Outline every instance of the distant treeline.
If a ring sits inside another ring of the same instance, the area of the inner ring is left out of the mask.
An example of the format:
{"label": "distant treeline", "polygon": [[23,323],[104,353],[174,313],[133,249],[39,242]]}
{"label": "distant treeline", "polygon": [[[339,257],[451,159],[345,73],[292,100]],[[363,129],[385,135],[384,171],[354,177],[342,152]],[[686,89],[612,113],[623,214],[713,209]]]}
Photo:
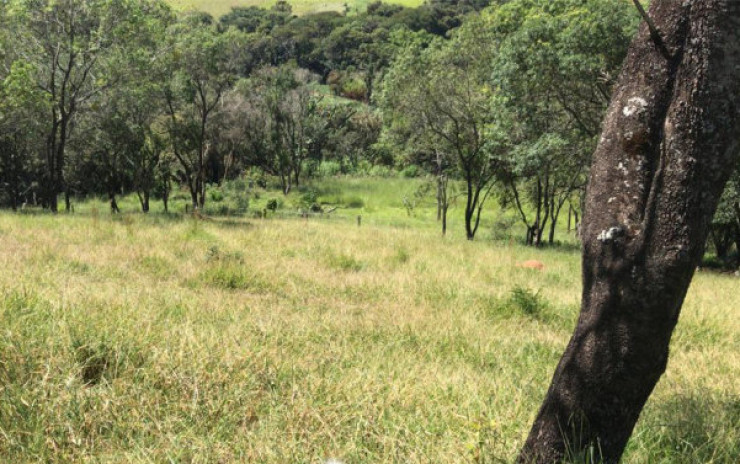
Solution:
{"label": "distant treeline", "polygon": [[[240,176],[248,170],[272,177],[286,193],[329,162],[344,173],[371,172],[374,167],[397,169],[414,166],[433,177],[443,231],[449,207],[457,202],[464,205],[466,234],[471,240],[476,235],[484,205],[492,198],[514,211],[527,228],[527,243],[553,242],[561,210],[579,215],[590,159],[611,92],[639,18],[631,3],[618,0],[543,0],[479,1],[433,0],[415,9],[374,2],[363,13],[350,15],[328,12],[295,17],[288,2],[280,1],[272,8],[240,7],[217,19],[202,13],[178,14],[158,0],[15,0],[0,3],[0,205],[11,208],[34,204],[56,212],[61,198],[69,209],[75,196],[108,195],[115,210],[115,196],[135,191],[145,212],[152,197],[167,202],[174,187],[188,189],[194,209],[204,207],[206,186]],[[730,185],[713,236],[718,255],[729,256],[740,239],[738,181]]]}

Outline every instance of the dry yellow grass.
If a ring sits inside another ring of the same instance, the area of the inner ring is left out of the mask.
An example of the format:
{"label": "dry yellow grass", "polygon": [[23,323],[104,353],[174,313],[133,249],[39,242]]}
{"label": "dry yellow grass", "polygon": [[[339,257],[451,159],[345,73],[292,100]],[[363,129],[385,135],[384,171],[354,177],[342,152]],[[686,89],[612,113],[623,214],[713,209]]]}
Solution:
{"label": "dry yellow grass", "polygon": [[[334,457],[348,463],[413,463],[510,462],[524,438],[576,318],[580,290],[579,255],[573,251],[537,251],[516,246],[442,238],[432,231],[356,225],[340,221],[266,220],[222,222],[130,215],[115,220],[100,216],[18,216],[0,213],[0,293],[5,296],[0,304],[0,462],[210,462],[318,463]],[[740,299],[740,279],[699,273],[690,292],[675,338],[668,372],[649,403],[624,461],[630,463],[737,462],[739,457]],[[514,263],[534,258],[546,263],[544,272],[517,268]]]}

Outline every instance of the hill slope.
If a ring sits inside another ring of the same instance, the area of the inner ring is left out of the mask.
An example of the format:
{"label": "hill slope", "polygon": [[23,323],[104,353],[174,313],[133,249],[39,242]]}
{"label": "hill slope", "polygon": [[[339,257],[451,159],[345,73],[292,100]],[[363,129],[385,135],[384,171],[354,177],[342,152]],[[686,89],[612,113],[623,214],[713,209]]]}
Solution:
{"label": "hill slope", "polygon": [[[217,18],[230,11],[231,7],[236,6],[254,6],[271,7],[275,2],[275,0],[167,0],[170,4],[177,8],[185,10],[199,10],[207,12]],[[364,11],[369,1],[364,0],[289,0],[295,14],[300,15],[325,11],[345,11],[345,5],[349,7],[350,12]],[[385,3],[398,4],[411,7],[421,5],[424,0],[390,0]]]}

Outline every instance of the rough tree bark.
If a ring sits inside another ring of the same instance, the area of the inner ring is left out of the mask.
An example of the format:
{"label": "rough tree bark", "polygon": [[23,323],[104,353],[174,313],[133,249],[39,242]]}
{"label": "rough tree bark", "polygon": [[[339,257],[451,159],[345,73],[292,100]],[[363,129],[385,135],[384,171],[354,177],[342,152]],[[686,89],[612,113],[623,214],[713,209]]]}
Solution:
{"label": "rough tree bark", "polygon": [[517,462],[524,463],[552,463],[592,450],[606,463],[617,463],[646,401],[666,367],[670,339],[692,276],[702,257],[710,222],[738,152],[740,129],[740,2],[733,0],[653,0],[649,12],[660,39],[643,23],[626,59],[606,117],[590,175],[583,226],[583,302],[578,324],[554,375],[550,387]]}

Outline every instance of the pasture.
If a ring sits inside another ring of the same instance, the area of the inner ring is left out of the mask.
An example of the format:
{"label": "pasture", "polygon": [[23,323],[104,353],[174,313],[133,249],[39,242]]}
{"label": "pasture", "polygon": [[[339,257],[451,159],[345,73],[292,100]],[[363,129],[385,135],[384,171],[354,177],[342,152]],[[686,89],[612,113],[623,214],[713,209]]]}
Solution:
{"label": "pasture", "polygon": [[[575,246],[533,250],[510,240],[493,241],[487,229],[472,243],[457,234],[442,238],[430,211],[412,216],[378,196],[357,209],[322,218],[195,218],[178,214],[108,214],[103,204],[86,203],[74,215],[0,214],[0,451],[0,462],[181,463],[322,463],[333,458],[345,463],[511,463],[525,437],[577,317],[580,287],[580,257]],[[674,337],[668,370],[647,405],[623,460],[627,463],[740,463],[740,305],[739,278],[701,271],[694,280]],[[544,270],[518,268],[515,264],[532,259],[544,262]],[[360,228],[353,219],[358,212],[365,218]]]}
{"label": "pasture", "polygon": [[[194,10],[207,12],[217,18],[227,13],[235,6],[255,6],[268,8],[275,4],[275,0],[214,0],[210,1],[202,0],[168,0],[169,4],[182,11]],[[334,0],[288,0],[292,7],[293,14],[300,15],[329,11],[348,12],[349,14],[366,11],[369,0],[352,0],[348,1]],[[414,7],[422,4],[422,0],[391,0],[385,3],[397,4],[409,7]]]}

